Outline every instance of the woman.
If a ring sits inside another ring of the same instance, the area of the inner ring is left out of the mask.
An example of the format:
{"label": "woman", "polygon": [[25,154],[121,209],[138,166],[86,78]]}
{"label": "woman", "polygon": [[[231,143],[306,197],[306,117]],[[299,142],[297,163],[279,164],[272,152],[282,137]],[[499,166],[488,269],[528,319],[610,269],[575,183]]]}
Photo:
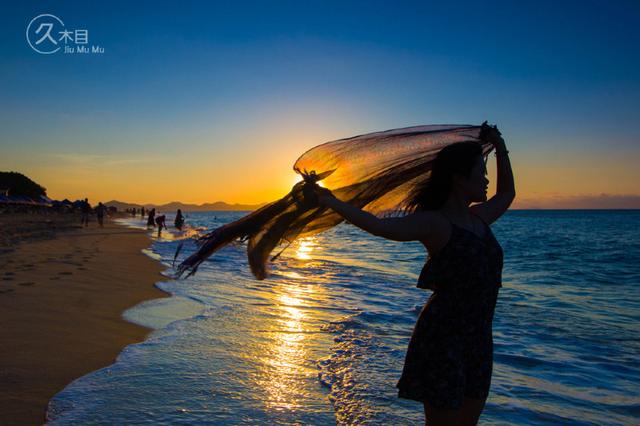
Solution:
{"label": "woman", "polygon": [[148,214],[147,223],[147,228],[155,227],[155,215],[156,211],[154,207],[153,209],[149,210]]}
{"label": "woman", "polygon": [[182,230],[182,227],[185,221],[184,217],[181,211],[181,209],[178,209],[175,217],[174,224],[175,228],[179,230]]}
{"label": "woman", "polygon": [[400,397],[423,402],[426,425],[471,425],[477,423],[489,392],[493,362],[492,320],[501,280],[503,253],[489,226],[505,212],[515,197],[514,182],[505,142],[495,126],[483,137],[494,146],[497,162],[497,193],[487,201],[487,174],[480,144],[473,142],[461,142],[446,146],[437,155],[430,180],[411,195],[413,213],[403,217],[382,219],[335,198],[328,189],[315,186],[317,202],[334,210],[349,222],[374,235],[397,241],[417,240],[424,244],[429,255],[418,282],[418,287],[433,290],[416,323],[408,348],[402,375],[397,385]]}

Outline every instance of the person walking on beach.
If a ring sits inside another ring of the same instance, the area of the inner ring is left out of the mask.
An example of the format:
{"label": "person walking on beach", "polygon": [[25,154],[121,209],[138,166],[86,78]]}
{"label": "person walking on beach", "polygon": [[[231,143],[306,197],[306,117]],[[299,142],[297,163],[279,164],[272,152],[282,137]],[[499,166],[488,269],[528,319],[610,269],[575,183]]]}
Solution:
{"label": "person walking on beach", "polygon": [[155,227],[155,208],[149,210],[148,215],[147,224],[147,228],[154,227]]}
{"label": "person walking on beach", "polygon": [[86,228],[88,225],[89,219],[89,215],[91,211],[91,207],[88,201],[88,198],[85,198],[81,203],[81,227],[83,224]]}
{"label": "person walking on beach", "polygon": [[99,226],[102,228],[103,226],[103,222],[104,216],[106,209],[104,205],[100,202],[99,203],[95,210]]}
{"label": "person walking on beach", "polygon": [[158,227],[158,238],[162,237],[161,236],[161,232],[163,228],[166,229],[167,227],[165,221],[166,217],[164,214],[157,217],[156,216],[155,222]]}
{"label": "person walking on beach", "polygon": [[145,215],[145,211],[144,207],[141,207],[140,212],[141,210],[141,218],[143,218],[144,220]]}
{"label": "person walking on beach", "polygon": [[185,221],[184,217],[182,214],[181,209],[178,209],[176,215],[174,222],[174,226],[179,230],[182,230],[182,227]]}
{"label": "person walking on beach", "polygon": [[434,290],[417,319],[408,347],[402,373],[397,385],[399,397],[418,401],[423,404],[426,425],[473,425],[477,423],[489,394],[493,362],[492,320],[499,290],[502,284],[503,250],[488,226],[503,215],[515,198],[514,180],[504,140],[495,126],[482,138],[494,146],[497,165],[497,192],[488,200],[486,194],[488,183],[481,145],[475,142],[459,142],[446,146],[436,156],[430,180],[410,194],[410,203],[415,209],[412,214],[402,217],[381,219],[370,213],[337,199],[329,190],[316,185],[313,191],[317,203],[331,208],[352,224],[374,235],[396,241],[421,241],[429,254],[418,281],[418,287]]}

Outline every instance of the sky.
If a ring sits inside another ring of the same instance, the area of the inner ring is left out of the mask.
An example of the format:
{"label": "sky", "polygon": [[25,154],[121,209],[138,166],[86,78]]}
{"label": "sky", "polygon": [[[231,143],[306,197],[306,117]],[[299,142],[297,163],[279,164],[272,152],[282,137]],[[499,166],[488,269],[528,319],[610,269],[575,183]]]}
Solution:
{"label": "sky", "polygon": [[[291,166],[307,149],[324,142],[365,133],[423,124],[479,124],[486,120],[499,126],[508,147],[518,195],[512,208],[640,207],[640,63],[640,2],[636,1],[553,1],[455,2],[298,2],[87,2],[39,1],[3,3],[0,19],[0,171],[20,171],[47,188],[49,197],[160,204],[171,201],[257,204],[283,197],[298,179]],[[55,15],[61,22],[73,37],[65,40],[70,47],[96,46],[102,53],[39,53],[30,46],[55,47],[47,38],[37,46],[36,27],[51,18],[33,19],[42,14]],[[489,162],[490,195],[496,190],[495,156]]]}

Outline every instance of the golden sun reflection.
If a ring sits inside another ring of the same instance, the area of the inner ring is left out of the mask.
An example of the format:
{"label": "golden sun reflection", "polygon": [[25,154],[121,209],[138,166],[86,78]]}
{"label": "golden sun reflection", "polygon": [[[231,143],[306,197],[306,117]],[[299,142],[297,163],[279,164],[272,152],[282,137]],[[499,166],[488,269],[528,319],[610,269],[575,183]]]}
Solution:
{"label": "golden sun reflection", "polygon": [[313,236],[311,237],[302,238],[297,241],[296,258],[302,260],[307,260],[311,259],[310,253],[312,252],[317,243],[317,238]]}
{"label": "golden sun reflection", "polygon": [[294,271],[280,271],[279,273],[287,278],[300,279],[304,277],[300,274]]}
{"label": "golden sun reflection", "polygon": [[276,410],[290,410],[295,409],[303,405],[308,397],[306,389],[310,380],[315,380],[318,371],[308,366],[310,357],[309,350],[310,344],[313,339],[317,338],[315,333],[310,333],[309,325],[310,319],[305,309],[306,301],[310,299],[317,300],[321,295],[317,293],[316,286],[305,283],[301,284],[289,282],[277,284],[274,289],[274,318],[266,326],[270,331],[263,351],[260,355],[263,360],[263,366],[259,383],[266,393],[264,401],[268,408]]}

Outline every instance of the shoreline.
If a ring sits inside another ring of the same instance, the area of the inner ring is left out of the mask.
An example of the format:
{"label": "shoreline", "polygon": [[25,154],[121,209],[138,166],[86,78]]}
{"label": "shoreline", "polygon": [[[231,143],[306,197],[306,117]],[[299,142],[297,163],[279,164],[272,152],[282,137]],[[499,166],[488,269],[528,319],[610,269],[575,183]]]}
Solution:
{"label": "shoreline", "polygon": [[39,425],[44,423],[49,400],[75,379],[112,364],[127,345],[143,341],[154,330],[128,321],[122,315],[124,311],[146,300],[172,297],[154,285],[165,278],[160,273],[164,268],[162,264],[141,252],[150,246],[151,241],[145,231],[134,229],[109,221],[100,229],[94,219],[86,229],[76,226],[62,227],[53,235],[24,238],[8,252],[0,254],[0,413],[3,425]]}

